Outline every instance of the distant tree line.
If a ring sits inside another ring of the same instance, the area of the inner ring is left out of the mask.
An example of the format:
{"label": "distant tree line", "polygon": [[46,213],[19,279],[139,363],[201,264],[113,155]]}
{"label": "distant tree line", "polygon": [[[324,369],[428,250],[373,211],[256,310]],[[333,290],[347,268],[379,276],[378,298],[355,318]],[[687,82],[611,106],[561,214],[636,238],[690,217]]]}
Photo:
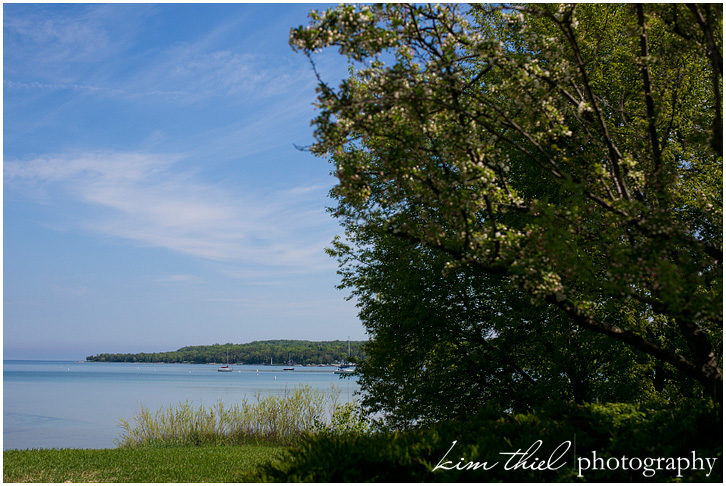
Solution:
{"label": "distant tree line", "polygon": [[363,356],[361,349],[362,341],[350,341],[350,359],[348,355],[348,341],[342,341],[268,340],[270,341],[258,341],[242,344],[220,344],[183,347],[175,351],[150,353],[103,353],[87,357],[86,361],[107,362],[124,362],[147,363],[157,362],[174,363],[191,363],[200,364],[229,362],[233,364],[267,364],[286,365],[289,361],[298,365],[339,363],[346,360],[353,362],[360,360]]}

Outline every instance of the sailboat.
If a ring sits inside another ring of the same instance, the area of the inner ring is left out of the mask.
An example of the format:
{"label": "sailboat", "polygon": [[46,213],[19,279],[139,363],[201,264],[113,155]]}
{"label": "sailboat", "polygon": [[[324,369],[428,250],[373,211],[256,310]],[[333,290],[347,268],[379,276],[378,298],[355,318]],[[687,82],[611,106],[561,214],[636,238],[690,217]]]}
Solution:
{"label": "sailboat", "polygon": [[290,358],[290,351],[288,354],[288,363],[287,361],[288,367],[283,368],[283,371],[294,371],[294,367],[292,365],[293,363],[291,359]]}
{"label": "sailboat", "polygon": [[[354,373],[354,364],[350,364],[347,359],[346,362],[340,365],[334,372],[334,374],[339,374],[345,375]],[[348,360],[350,357],[351,352],[350,349],[350,340],[348,337]]]}
{"label": "sailboat", "polygon": [[229,359],[228,352],[227,350],[227,363],[225,366],[221,366],[217,371],[222,372],[232,372],[233,370],[229,363]]}

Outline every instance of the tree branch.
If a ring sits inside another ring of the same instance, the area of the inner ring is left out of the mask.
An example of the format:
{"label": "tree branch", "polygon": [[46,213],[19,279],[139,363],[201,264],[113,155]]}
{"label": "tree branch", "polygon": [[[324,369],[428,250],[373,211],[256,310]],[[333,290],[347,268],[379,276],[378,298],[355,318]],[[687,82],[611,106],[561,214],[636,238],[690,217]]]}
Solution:
{"label": "tree branch", "polygon": [[592,88],[587,71],[584,60],[570,22],[571,12],[570,15],[562,22],[550,15],[550,18],[554,20],[565,35],[572,49],[582,79],[585,92],[591,103],[604,141],[608,149],[614,181],[619,196],[630,202],[631,197],[623,178],[620,163],[622,156],[610,134],[603,114]]}
{"label": "tree branch", "polygon": [[553,295],[546,296],[546,301],[560,309],[576,323],[584,328],[613,338],[673,366],[686,375],[697,380],[704,386],[711,396],[719,402],[722,402],[722,391],[723,381],[721,369],[709,362],[700,365],[690,361],[683,356],[663,349],[657,345],[645,339],[631,331],[596,319],[586,314],[567,299],[562,300]]}
{"label": "tree branch", "polygon": [[654,167],[653,174],[655,189],[657,195],[661,188],[660,177],[662,166],[662,160],[655,120],[656,122],[655,106],[652,94],[652,90],[648,65],[648,42],[645,22],[645,18],[642,4],[637,4],[636,7],[638,22],[640,29],[640,52],[641,70],[646,108],[648,128],[648,136],[650,141],[653,158]]}

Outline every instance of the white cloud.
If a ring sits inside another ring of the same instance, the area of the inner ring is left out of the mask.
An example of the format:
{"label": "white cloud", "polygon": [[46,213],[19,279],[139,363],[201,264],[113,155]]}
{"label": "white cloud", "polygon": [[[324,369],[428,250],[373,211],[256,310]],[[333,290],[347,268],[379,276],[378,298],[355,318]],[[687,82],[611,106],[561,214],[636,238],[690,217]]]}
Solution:
{"label": "white cloud", "polygon": [[295,58],[292,54],[277,57],[273,62],[260,52],[241,52],[216,46],[211,42],[217,35],[212,34],[196,42],[175,45],[146,62],[146,68],[125,81],[123,88],[126,96],[147,98],[151,96],[180,103],[195,103],[215,98],[223,98],[232,103],[244,105],[250,102],[258,103],[264,100],[280,100],[281,94],[299,92],[301,82],[305,82],[311,93],[314,85],[309,66],[302,58]]}
{"label": "white cloud", "polygon": [[155,282],[164,283],[194,283],[199,281],[199,278],[193,275],[183,274],[176,274],[154,279]]}
{"label": "white cloud", "polygon": [[304,186],[273,190],[244,190],[205,182],[192,172],[180,172],[177,167],[184,156],[176,154],[155,154],[132,152],[100,152],[71,155],[40,157],[25,161],[12,160],[5,163],[6,184],[13,191],[22,191],[24,183],[49,186],[57,207],[62,207],[66,197],[73,203],[83,203],[89,214],[80,224],[87,230],[135,241],[143,245],[160,247],[201,258],[235,263],[258,264],[310,269],[322,266],[329,268],[329,259],[323,254],[323,247],[330,241],[332,224],[323,207],[324,188],[320,186]]}
{"label": "white cloud", "polygon": [[85,286],[70,287],[53,284],[52,288],[55,292],[67,297],[80,297],[85,296],[93,292],[89,287]]}
{"label": "white cloud", "polygon": [[35,179],[49,182],[78,180],[82,179],[87,182],[98,181],[107,181],[113,183],[120,183],[126,181],[141,181],[168,169],[170,165],[181,159],[182,155],[149,154],[129,152],[123,153],[107,151],[100,151],[63,155],[50,155],[38,157],[27,161],[7,161],[4,165],[4,173],[7,178]]}
{"label": "white cloud", "polygon": [[157,10],[154,6],[102,5],[72,6],[30,5],[4,5],[5,44],[4,48],[6,69],[10,68],[10,74],[17,71],[45,78],[50,77],[57,83],[76,82],[80,77],[92,72],[94,63],[116,60],[129,47],[145,20]]}
{"label": "white cloud", "polygon": [[[228,6],[229,15],[224,21],[203,35],[180,36],[178,41],[164,45],[145,44],[143,34],[154,28],[155,17],[164,15],[165,7],[135,4],[131,5],[34,6],[11,5],[4,8],[5,48],[5,87],[14,90],[50,91],[67,90],[120,99],[158,102],[191,103],[222,97],[244,99],[279,98],[280,93],[298,88],[302,79],[313,82],[305,59],[286,49],[281,56],[279,49],[286,44],[288,28],[283,22],[274,29],[254,22],[250,13],[256,8],[252,6]],[[272,63],[266,43],[272,43],[275,57]],[[273,37],[260,40],[260,33]]]}

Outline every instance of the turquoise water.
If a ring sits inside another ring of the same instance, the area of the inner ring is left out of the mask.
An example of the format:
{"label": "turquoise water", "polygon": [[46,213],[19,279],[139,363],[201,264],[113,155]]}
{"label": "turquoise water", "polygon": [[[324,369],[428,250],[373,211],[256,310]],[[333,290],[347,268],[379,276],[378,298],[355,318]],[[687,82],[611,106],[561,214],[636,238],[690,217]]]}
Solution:
{"label": "turquoise water", "polygon": [[120,418],[131,420],[141,405],[152,410],[185,401],[196,404],[213,404],[221,400],[228,405],[244,399],[254,400],[257,394],[281,394],[297,385],[306,384],[329,393],[332,384],[340,390],[340,400],[351,400],[359,387],[353,379],[335,375],[332,367],[296,367],[294,371],[284,371],[282,366],[235,366],[232,373],[219,373],[216,365],[113,363],[93,363],[66,361],[24,361],[6,360],[3,364],[3,449],[66,448],[112,448],[121,431],[116,424]]}

